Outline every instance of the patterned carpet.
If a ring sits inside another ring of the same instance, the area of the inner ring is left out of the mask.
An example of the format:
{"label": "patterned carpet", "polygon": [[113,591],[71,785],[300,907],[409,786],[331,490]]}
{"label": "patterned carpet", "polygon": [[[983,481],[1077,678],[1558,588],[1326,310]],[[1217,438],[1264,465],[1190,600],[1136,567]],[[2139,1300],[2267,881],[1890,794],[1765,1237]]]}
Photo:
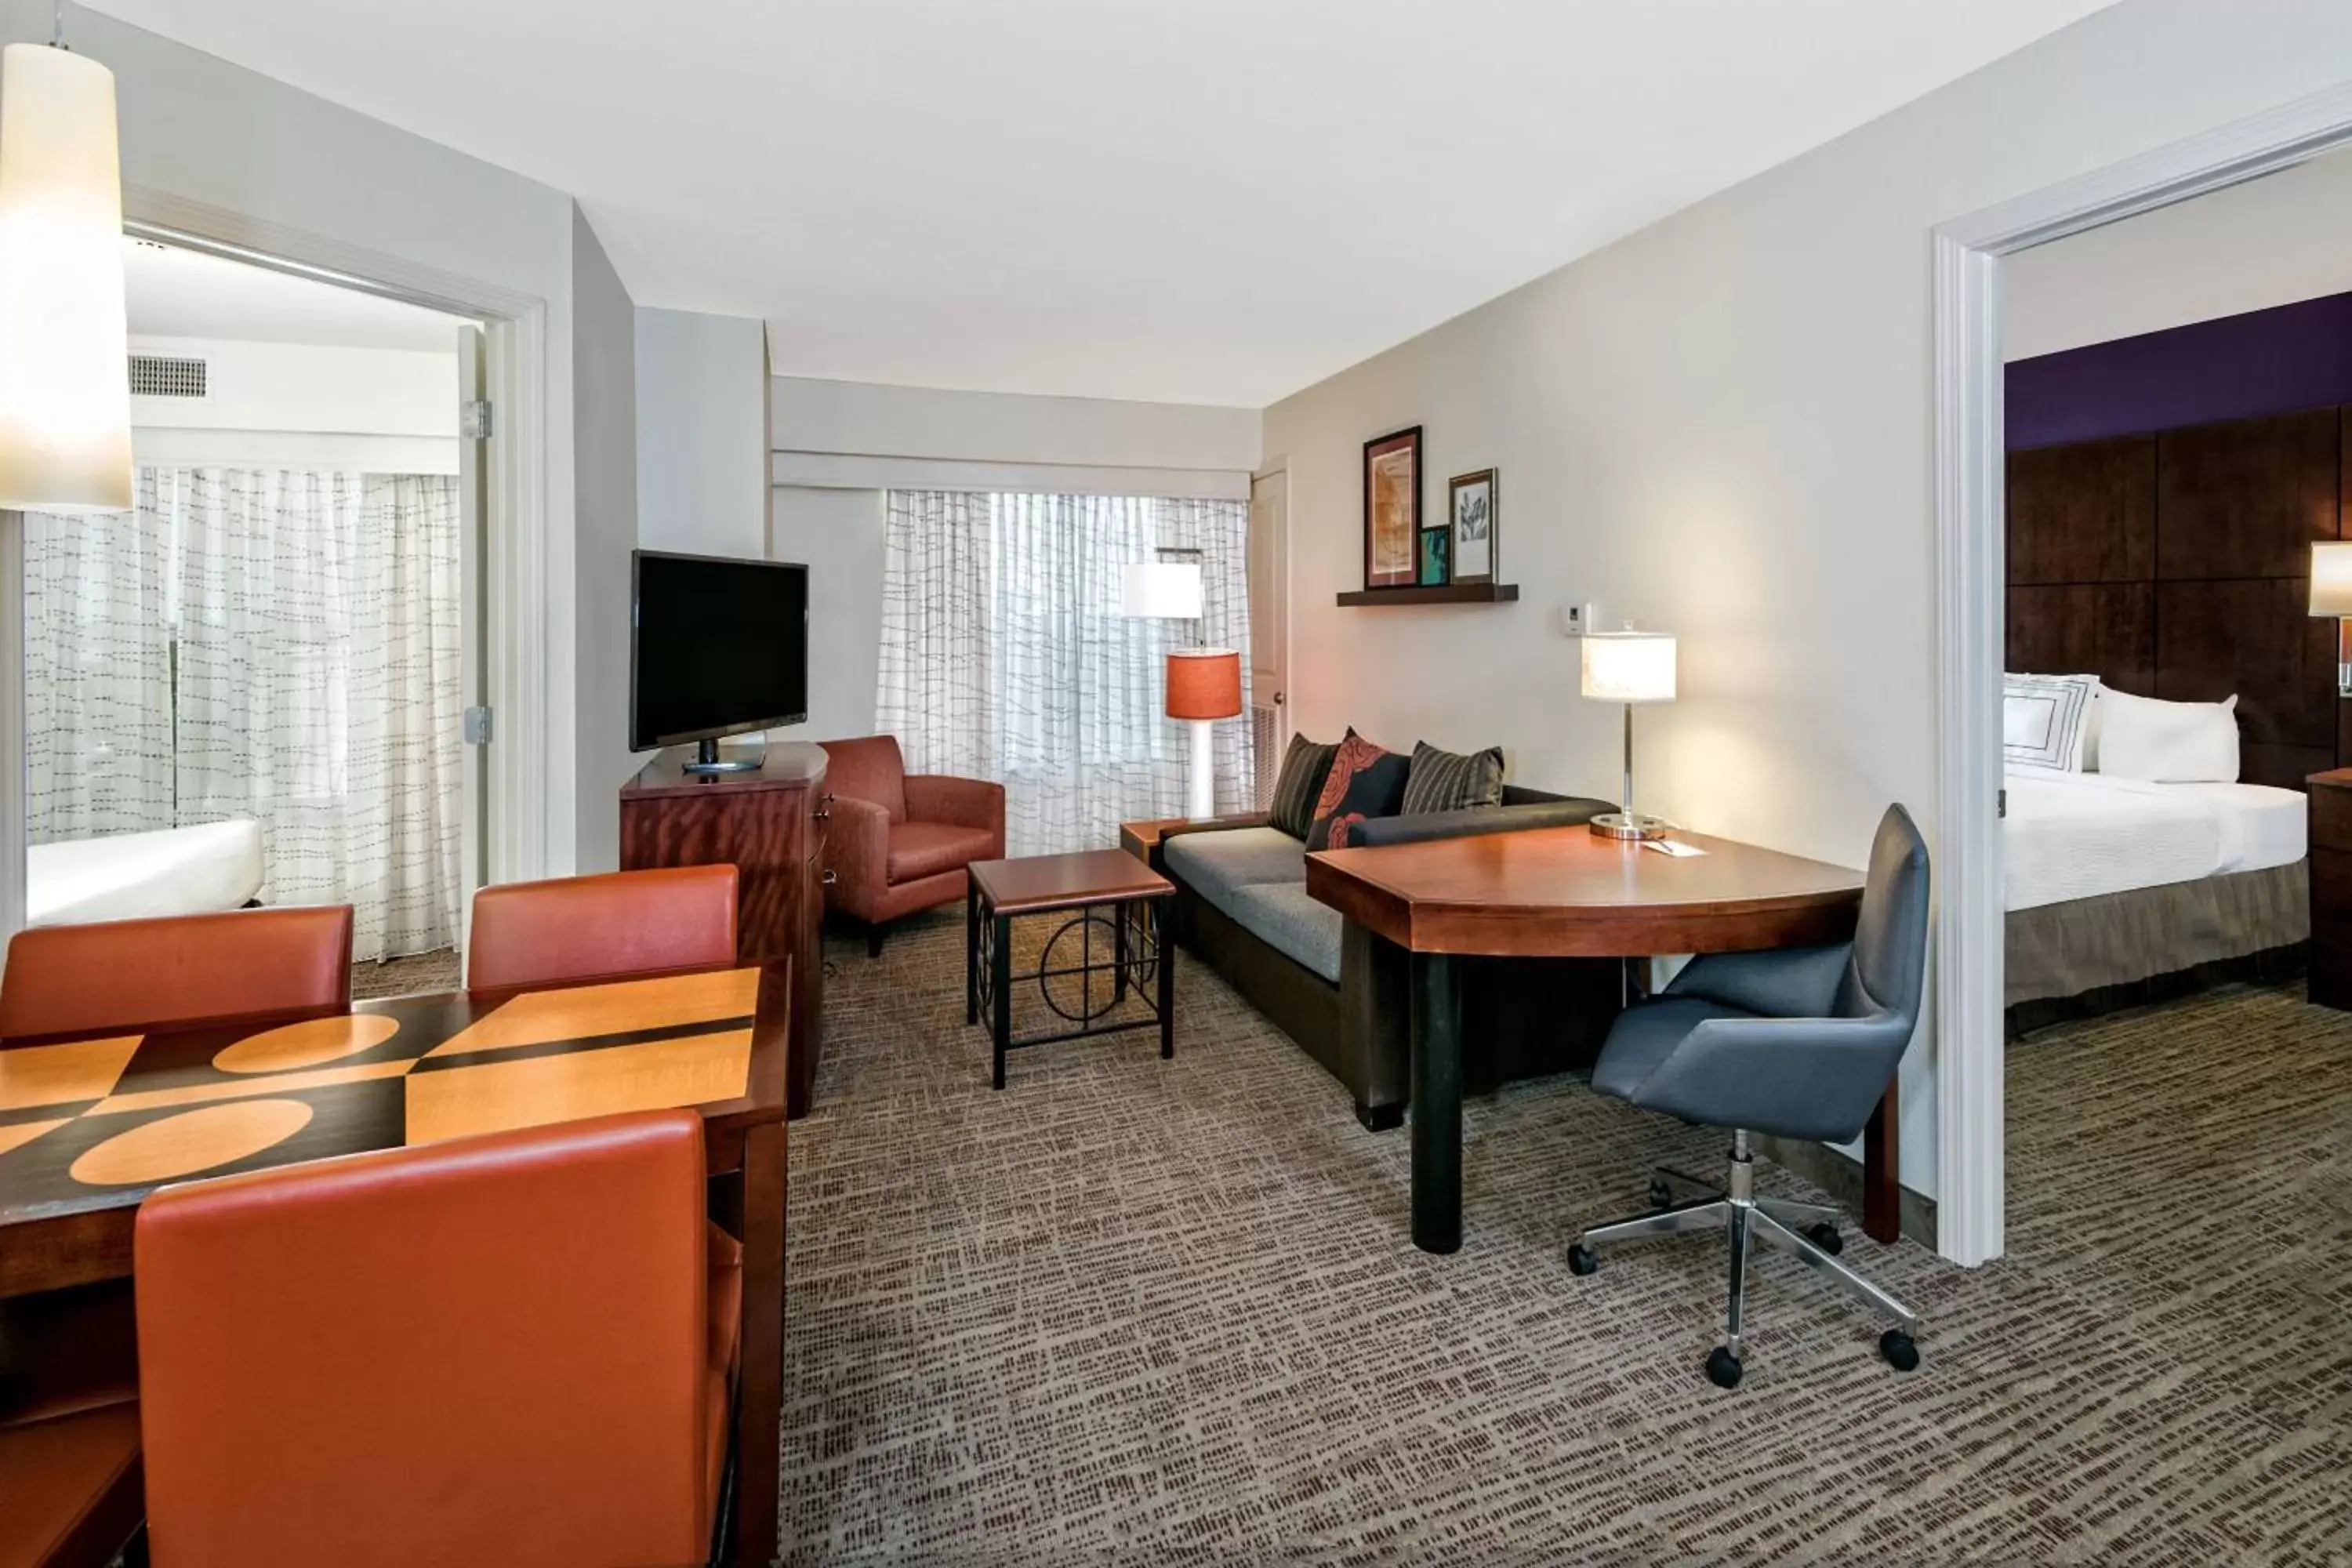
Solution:
{"label": "patterned carpet", "polygon": [[[1432,1258],[1408,1244],[1406,1135],[1360,1131],[1339,1086],[1203,969],[1181,968],[1178,1058],[1160,1063],[1146,1034],[1015,1054],[1006,1091],[988,1089],[985,1032],[962,1025],[961,919],[935,917],[895,937],[879,961],[836,942],[816,1113],[793,1129],[784,1457],[786,1563],[2348,1563],[2352,1551],[2352,1017],[2305,1006],[2298,988],[2237,991],[2054,1032],[2011,1049],[2011,1257],[1962,1272],[1910,1242],[1882,1249],[1848,1226],[1849,1254],[1925,1315],[1922,1369],[1906,1378],[1875,1355],[1879,1323],[1769,1254],[1751,1276],[1746,1383],[1727,1394],[1699,1367],[1719,1338],[1723,1252],[1699,1237],[1616,1249],[1592,1279],[1571,1277],[1562,1249],[1580,1224],[1637,1208],[1651,1162],[1711,1169],[1723,1141],[1600,1099],[1571,1079],[1520,1086],[1468,1108],[1465,1249]],[[1782,1173],[1759,1171],[1759,1186],[1803,1194]]]}
{"label": "patterned carpet", "polygon": [[461,966],[455,948],[377,962],[355,963],[352,967],[352,990],[355,1001],[456,991],[462,987]]}

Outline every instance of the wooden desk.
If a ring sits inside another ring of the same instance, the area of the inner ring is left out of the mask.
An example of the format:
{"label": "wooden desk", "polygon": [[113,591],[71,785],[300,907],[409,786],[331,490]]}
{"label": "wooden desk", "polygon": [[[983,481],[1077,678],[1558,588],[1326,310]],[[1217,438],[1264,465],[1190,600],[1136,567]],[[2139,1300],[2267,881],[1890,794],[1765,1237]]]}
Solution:
{"label": "wooden desk", "polygon": [[271,1028],[250,1025],[156,1030],[106,1038],[15,1043],[0,1050],[0,1298],[131,1274],[134,1215],[143,1196],[162,1184],[635,1110],[692,1106],[703,1114],[715,1210],[744,1243],[736,1559],[765,1564],[778,1542],[787,1065],[792,1005],[790,963],[475,1000],[455,994],[362,1004],[349,1015]]}
{"label": "wooden desk", "polygon": [[[1852,937],[1864,881],[1862,873],[1733,841],[1678,832],[1675,837],[1708,851],[1702,857],[1674,858],[1573,826],[1309,854],[1307,858],[1309,894],[1409,952],[1411,976],[1411,1121],[1413,1241],[1426,1252],[1454,1252],[1461,1241],[1460,956],[1640,957],[1826,944]],[[1895,1092],[1890,1085],[1867,1140],[1865,1231],[1882,1241],[1895,1236]]]}

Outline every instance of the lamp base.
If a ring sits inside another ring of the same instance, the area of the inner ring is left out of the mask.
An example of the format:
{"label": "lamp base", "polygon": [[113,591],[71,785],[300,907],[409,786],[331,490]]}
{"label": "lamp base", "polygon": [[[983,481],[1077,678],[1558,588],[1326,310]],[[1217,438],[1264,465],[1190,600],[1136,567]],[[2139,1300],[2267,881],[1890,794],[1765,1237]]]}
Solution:
{"label": "lamp base", "polygon": [[1622,840],[1639,840],[1667,837],[1671,830],[1669,823],[1659,817],[1627,814],[1621,811],[1598,814],[1589,821],[1590,831],[1596,836]]}

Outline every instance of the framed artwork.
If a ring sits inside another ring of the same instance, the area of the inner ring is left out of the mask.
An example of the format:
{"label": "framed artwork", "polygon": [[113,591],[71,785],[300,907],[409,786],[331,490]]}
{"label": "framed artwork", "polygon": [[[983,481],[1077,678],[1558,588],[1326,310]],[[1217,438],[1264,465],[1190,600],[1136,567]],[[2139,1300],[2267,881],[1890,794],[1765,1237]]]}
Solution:
{"label": "framed artwork", "polygon": [[1421,537],[1419,586],[1443,586],[1448,584],[1450,530],[1442,526],[1421,531]]}
{"label": "framed artwork", "polygon": [[1364,442],[1362,483],[1365,571],[1366,588],[1412,586],[1418,580],[1418,543],[1421,533],[1421,426],[1415,426]]}
{"label": "framed artwork", "polygon": [[1465,584],[1492,584],[1496,579],[1496,531],[1498,494],[1496,470],[1491,468],[1454,477],[1448,483],[1448,528],[1452,541],[1452,582]]}

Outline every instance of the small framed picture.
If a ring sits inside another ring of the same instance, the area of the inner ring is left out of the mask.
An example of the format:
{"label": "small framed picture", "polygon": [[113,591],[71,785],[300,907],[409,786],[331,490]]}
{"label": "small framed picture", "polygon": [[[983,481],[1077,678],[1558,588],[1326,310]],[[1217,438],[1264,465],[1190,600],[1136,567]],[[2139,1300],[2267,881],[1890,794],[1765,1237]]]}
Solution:
{"label": "small framed picture", "polygon": [[1413,585],[1417,579],[1416,544],[1422,531],[1421,427],[1415,426],[1366,442],[1363,447],[1364,584],[1367,589]]}
{"label": "small framed picture", "polygon": [[1421,531],[1420,536],[1420,560],[1418,586],[1444,586],[1449,583],[1450,530],[1442,526]]}
{"label": "small framed picture", "polygon": [[1448,528],[1452,537],[1452,583],[1491,584],[1496,580],[1496,531],[1498,492],[1496,470],[1491,468],[1457,476],[1449,480]]}

